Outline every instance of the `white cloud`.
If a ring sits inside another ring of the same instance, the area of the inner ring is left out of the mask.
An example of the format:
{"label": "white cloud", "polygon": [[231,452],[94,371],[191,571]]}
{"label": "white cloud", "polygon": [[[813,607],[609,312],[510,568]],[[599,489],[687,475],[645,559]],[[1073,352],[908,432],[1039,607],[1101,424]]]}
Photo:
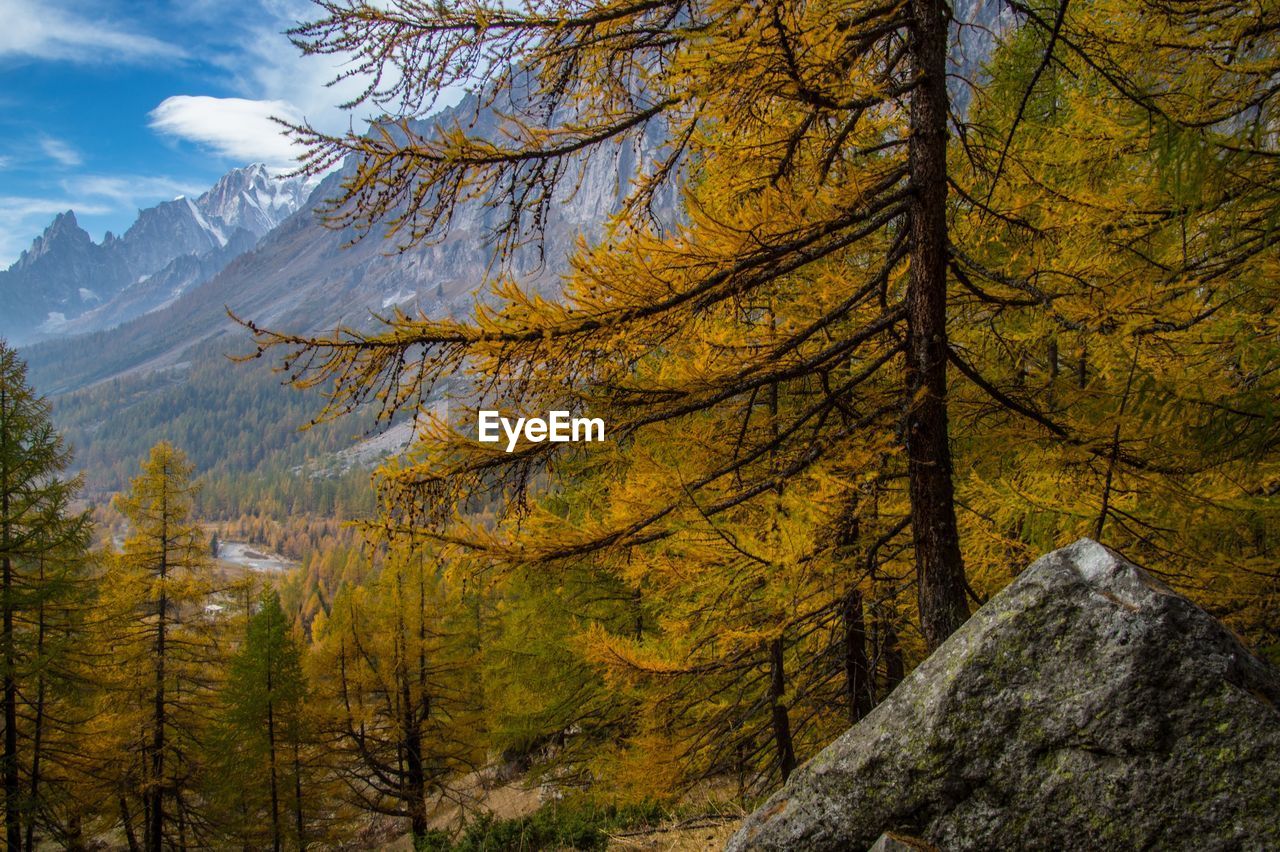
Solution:
{"label": "white cloud", "polygon": [[150,126],[160,132],[206,146],[240,163],[263,162],[276,169],[283,170],[295,167],[301,148],[286,135],[283,128],[271,118],[276,117],[296,122],[302,117],[293,105],[283,100],[256,100],[241,98],[219,98],[204,96],[177,95],[166,99],[150,113]]}
{"label": "white cloud", "polygon": [[147,35],[128,31],[103,20],[91,20],[47,2],[33,2],[29,0],[0,0],[0,57],[10,56],[83,62],[98,62],[180,57],[184,52],[177,47]]}
{"label": "white cloud", "polygon": [[[303,55],[283,33],[301,22],[315,19],[323,11],[309,0],[262,0],[272,19],[248,28],[239,53],[214,58],[215,62],[231,75],[237,87],[245,96],[281,100],[290,104],[314,127],[325,132],[340,133],[350,128],[353,118],[359,127],[361,120],[381,115],[384,110],[371,103],[360,104],[351,112],[340,107],[363,94],[371,79],[365,76],[338,77],[350,69],[354,57],[337,55]],[[456,104],[465,94],[460,87],[443,92],[437,107]],[[381,85],[388,86],[396,77],[396,70],[388,65]],[[375,0],[370,5],[385,6],[385,2]]]}
{"label": "white cloud", "polygon": [[[369,104],[358,108],[352,113],[339,107],[362,93],[368,81],[354,76],[330,85],[347,68],[341,56],[305,56],[287,40],[284,31],[320,13],[317,6],[305,0],[260,0],[263,17],[244,22],[233,52],[210,52],[203,57],[224,71],[239,99],[183,95],[167,98],[151,114],[151,126],[158,131],[203,145],[241,164],[260,160],[277,170],[296,169],[303,148],[293,143],[269,117],[277,116],[295,123],[306,123],[324,132],[340,133],[380,110]],[[195,0],[182,8],[193,19],[200,19],[221,6],[210,6],[209,0]],[[440,105],[455,103],[463,96],[461,90],[445,93]]]}
{"label": "white cloud", "polygon": [[349,78],[331,86],[343,69],[340,59],[330,56],[303,56],[280,31],[293,22],[279,20],[272,25],[256,28],[244,46],[244,55],[234,57],[235,66],[225,65],[234,75],[239,89],[244,93],[286,102],[292,105],[300,117],[305,117],[312,125],[324,130],[340,130],[346,128],[349,114],[338,105],[351,100],[363,91],[365,80]]}
{"label": "white cloud", "polygon": [[50,137],[42,137],[40,141],[41,148],[46,156],[61,165],[69,168],[81,165],[84,161],[78,151],[68,144],[60,140]]}

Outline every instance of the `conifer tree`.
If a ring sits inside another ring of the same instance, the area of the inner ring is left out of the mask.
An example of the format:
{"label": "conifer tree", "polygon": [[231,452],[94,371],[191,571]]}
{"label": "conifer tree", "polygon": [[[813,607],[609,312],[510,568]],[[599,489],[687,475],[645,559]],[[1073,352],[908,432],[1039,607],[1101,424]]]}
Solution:
{"label": "conifer tree", "polygon": [[[1278,65],[1265,10],[1234,3],[1185,16],[1172,6],[1119,3],[1026,12],[1028,25],[1009,36],[991,63],[992,85],[975,94],[968,138],[972,215],[956,219],[952,265],[957,284],[952,361],[958,373],[959,448],[966,474],[957,486],[965,506],[967,536],[976,565],[1018,564],[1082,535],[1090,535],[1140,561],[1161,565],[1167,579],[1265,647],[1269,640],[1258,616],[1277,600],[1273,508],[1279,444],[1274,427],[1279,357],[1272,319],[1280,307],[1274,235],[1277,115],[1265,81]],[[1007,578],[986,570],[972,577],[980,595],[995,591]],[[976,207],[1010,211],[1003,218]]]}
{"label": "conifer tree", "polygon": [[66,650],[57,625],[75,600],[77,575],[82,571],[88,531],[87,513],[74,513],[70,505],[80,482],[63,476],[72,456],[51,424],[49,407],[27,384],[25,366],[13,350],[0,340],[0,623],[0,675],[3,681],[4,740],[2,767],[7,849],[31,848],[42,797],[42,763],[51,759],[43,752],[50,734],[49,704],[56,680],[67,675],[60,658]]}
{"label": "conifer tree", "polygon": [[262,593],[248,622],[245,641],[230,662],[227,681],[223,689],[226,718],[217,727],[214,738],[219,753],[211,757],[218,776],[211,781],[234,804],[223,811],[239,810],[237,836],[247,845],[270,845],[275,851],[283,848],[286,836],[301,850],[307,845],[302,752],[309,747],[305,714],[307,688],[302,669],[303,651],[280,604],[279,595],[273,589]]}
{"label": "conifer tree", "polygon": [[463,654],[469,634],[456,626],[457,607],[442,581],[438,564],[424,549],[392,547],[374,582],[365,588],[341,588],[317,637],[315,653],[310,657],[327,715],[323,725],[331,740],[335,765],[356,805],[367,811],[406,819],[416,845],[427,835],[429,800],[456,797],[454,783],[459,775],[477,766],[481,757],[476,683]]}
{"label": "conifer tree", "polygon": [[[508,280],[494,282],[500,306],[480,309],[471,323],[397,316],[374,334],[346,328],[331,340],[261,333],[260,344],[293,347],[285,361],[302,367],[299,384],[336,380],[332,412],[348,411],[366,399],[386,398],[390,410],[413,402],[423,386],[473,364],[487,403],[530,413],[553,407],[592,411],[623,437],[709,409],[731,412],[756,441],[742,442],[740,458],[690,481],[693,493],[732,477],[738,487],[710,510],[752,499],[827,457],[832,446],[872,424],[838,416],[863,383],[885,375],[895,392],[892,409],[871,418],[904,445],[921,622],[930,645],[939,644],[968,614],[952,491],[946,401],[948,204],[946,67],[951,13],[941,0],[894,4],[687,4],[683,0],[635,5],[603,0],[587,5],[537,1],[515,9],[480,2],[448,7],[405,1],[385,10],[358,3],[322,2],[327,14],[294,34],[305,52],[359,54],[363,70],[395,82],[366,95],[408,117],[430,102],[439,86],[468,77],[482,86],[482,100],[503,115],[501,138],[483,138],[461,124],[419,132],[406,121],[377,126],[368,136],[332,137],[299,127],[318,169],[350,154],[357,163],[333,218],[366,229],[385,221],[405,244],[444,234],[459,200],[480,198],[503,210],[498,248],[506,250],[532,239],[584,159],[660,127],[670,141],[634,184],[601,245],[578,253],[563,303],[547,303]],[[684,375],[655,376],[644,369],[677,334],[698,335],[706,322],[737,315],[746,334],[774,288],[791,273],[840,253],[856,256],[838,294],[805,322],[773,324],[773,338],[734,361],[708,353]],[[428,438],[433,460],[390,480],[411,523],[451,516],[450,502],[500,479],[523,487],[539,480],[530,474],[575,451],[562,445],[531,445],[508,460],[443,435]],[[770,399],[799,383],[825,389],[811,409],[757,431]],[[679,177],[690,223],[655,227],[649,213],[661,186]],[[616,546],[652,533],[643,518],[635,528],[612,531],[596,546]],[[750,462],[777,453],[787,460],[775,470]],[[649,514],[662,519],[674,508],[669,502]]]}
{"label": "conifer tree", "polygon": [[[1122,531],[1122,539],[1156,551],[1173,544],[1156,516],[1190,486],[1205,505],[1266,494],[1266,478],[1240,489],[1231,466],[1267,458],[1269,414],[1245,394],[1271,373],[1254,347],[1224,361],[1208,355],[1217,334],[1240,322],[1266,340],[1275,158],[1271,88],[1277,53],[1268,10],[1240,2],[1188,8],[1145,4],[1015,4],[1007,39],[1022,56],[992,73],[958,81],[974,114],[952,109],[944,77],[955,24],[945,3],[655,3],[393,4],[385,8],[331,0],[320,19],[294,32],[305,52],[354,54],[377,81],[364,95],[399,117],[340,138],[299,127],[317,169],[351,155],[354,165],[332,218],[368,230],[384,225],[402,245],[431,240],[446,232],[459,201],[481,199],[500,209],[499,251],[531,241],[588,156],[659,129],[669,143],[651,160],[597,246],[579,248],[561,301],[547,301],[506,277],[494,281],[495,301],[466,322],[394,315],[381,330],[344,329],[328,340],[260,332],[260,345],[282,345],[297,384],[334,381],[331,415],[377,398],[393,411],[451,372],[471,370],[486,405],[532,413],[560,406],[604,416],[624,442],[711,410],[742,424],[731,458],[690,475],[677,495],[657,495],[633,515],[543,553],[635,546],[667,534],[660,526],[682,502],[700,498],[712,516],[786,484],[823,462],[850,475],[904,477],[920,624],[928,647],[936,646],[990,587],[985,576],[966,584],[958,533],[950,431],[958,409],[975,424],[989,411],[1014,434],[1060,446],[1071,469],[1089,471],[1087,523],[1058,525],[1056,535]],[[535,443],[506,458],[442,427],[426,436],[422,463],[390,473],[391,515],[419,532],[479,544],[484,531],[448,529],[461,496],[515,485],[513,504],[579,450]],[[481,103],[501,113],[501,132],[489,138],[464,123],[424,128],[408,123],[447,83],[479,80]],[[1203,449],[1214,434],[1230,446],[1211,463],[1164,463],[1143,447],[1142,426],[1170,414]],[[1212,380],[1245,407],[1199,399],[1167,408],[1177,389],[1152,377],[1172,350],[1189,370],[1227,364]],[[840,457],[850,438],[874,429],[904,446],[904,471]],[[1087,399],[1045,412],[1026,378],[1040,365],[1061,386],[1072,372]],[[653,223],[650,204],[666,181],[682,181],[685,222]],[[813,403],[774,418],[772,399],[808,397]],[[981,574],[993,569],[985,545],[1006,532],[981,531]],[[1141,521],[1133,511],[1143,490],[1159,493]],[[1028,497],[994,485],[1010,501]]]}
{"label": "conifer tree", "polygon": [[[208,544],[200,527],[192,521],[193,469],[182,452],[163,441],[154,447],[128,492],[115,501],[131,527],[122,551],[113,557],[104,580],[101,603],[103,627],[113,663],[102,675],[99,724],[104,745],[99,772],[115,790],[123,829],[131,839],[141,833],[141,848],[149,852],[192,844],[208,832],[190,796],[197,779],[198,744],[207,720],[202,709],[214,700],[210,672],[218,663],[219,651],[216,641],[222,623],[218,608],[207,605],[210,588]],[[141,831],[133,824],[140,815]]]}
{"label": "conifer tree", "polygon": [[[1084,533],[1176,567],[1173,579],[1262,642],[1275,641],[1275,613],[1276,341],[1275,40],[1271,9],[1241,3],[1177,6],[1121,2],[1018,4],[988,67],[951,119],[941,72],[953,22],[942,3],[572,4],[324,4],[327,16],[295,33],[306,51],[359,53],[366,70],[396,70],[368,95],[402,118],[417,113],[439,85],[474,76],[484,83],[479,100],[502,113],[502,134],[484,139],[464,123],[434,128],[387,120],[365,136],[330,137],[304,130],[319,166],[349,154],[354,164],[333,219],[414,243],[442,235],[459,200],[485,199],[503,211],[500,251],[533,238],[591,152],[659,130],[669,140],[597,243],[580,246],[560,300],[545,299],[504,276],[470,322],[395,315],[382,327],[318,339],[260,332],[260,344],[288,346],[287,367],[300,385],[334,381],[333,415],[369,401],[411,407],[433,380],[464,371],[484,394],[484,405],[529,414],[562,407],[606,417],[615,439],[607,448],[528,443],[506,457],[439,423],[412,459],[384,470],[387,521],[417,535],[454,541],[524,568],[554,565],[568,577],[586,554],[618,586],[642,595],[652,632],[636,642],[602,613],[571,644],[607,676],[640,721],[633,775],[658,776],[675,726],[695,769],[724,770],[726,753],[785,769],[846,722],[821,716],[835,677],[852,718],[961,619],[967,597],[979,603],[1010,579],[1009,567]],[[456,518],[454,507],[478,495],[509,500],[519,525]],[[656,224],[647,218],[661,183],[683,180],[684,220]],[[922,636],[900,615],[914,593]]]}

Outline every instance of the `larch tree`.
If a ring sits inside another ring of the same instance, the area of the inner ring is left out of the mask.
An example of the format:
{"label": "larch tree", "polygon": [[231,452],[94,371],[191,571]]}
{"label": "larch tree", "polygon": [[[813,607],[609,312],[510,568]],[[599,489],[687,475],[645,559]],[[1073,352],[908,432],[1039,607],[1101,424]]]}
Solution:
{"label": "larch tree", "polygon": [[319,723],[350,799],[362,810],[407,819],[415,844],[428,835],[430,800],[457,801],[456,778],[479,765],[482,755],[478,734],[478,697],[474,678],[465,663],[468,634],[456,624],[456,596],[448,591],[435,558],[423,548],[392,545],[372,582],[361,588],[342,587],[321,627],[308,663],[317,673],[315,682],[325,714]]}
{"label": "larch tree", "polygon": [[7,849],[32,848],[43,797],[42,762],[51,761],[45,751],[53,724],[48,715],[59,678],[66,678],[64,616],[76,604],[77,576],[83,571],[88,532],[88,515],[70,508],[80,481],[63,476],[72,456],[51,424],[49,405],[27,384],[25,363],[0,340],[0,622],[0,675],[3,681],[4,740],[2,766]]}
{"label": "larch tree", "polygon": [[[987,68],[971,80],[965,113],[950,108],[944,77],[955,25],[945,4],[852,2],[499,4],[324,3],[325,16],[294,34],[307,52],[356,54],[352,73],[381,73],[365,95],[395,113],[363,135],[327,136],[300,127],[317,169],[351,157],[332,220],[412,246],[445,234],[460,203],[488,203],[501,211],[500,258],[533,241],[588,162],[659,128],[667,142],[596,241],[579,244],[559,299],[546,298],[499,273],[491,297],[466,321],[395,314],[373,330],[346,328],[325,339],[256,329],[261,348],[279,347],[295,384],[332,384],[331,416],[372,401],[390,412],[417,405],[441,378],[465,374],[464,406],[532,414],[558,408],[605,418],[613,440],[602,446],[524,442],[511,455],[476,442],[467,429],[435,422],[410,458],[383,469],[385,521],[411,534],[471,547],[523,568],[597,560],[622,586],[643,594],[656,629],[642,644],[598,619],[583,639],[584,654],[635,701],[649,748],[672,748],[659,734],[678,724],[692,764],[723,769],[726,744],[759,761],[767,743],[782,775],[806,749],[801,718],[816,718],[837,672],[853,719],[918,656],[936,645],[1031,554],[1083,534],[1178,563],[1186,586],[1256,629],[1274,609],[1275,379],[1275,46],[1273,11],[1244,4],[1018,3]],[[501,112],[501,133],[482,137],[466,124],[411,123],[443,84],[476,83],[482,108]],[[492,525],[454,510],[503,499],[518,523]],[[666,183],[681,184],[682,216],[664,219],[654,201]],[[914,593],[921,637],[909,635],[895,611]],[[635,775],[665,771],[657,760],[639,763]]]}
{"label": "larch tree", "polygon": [[[367,135],[329,136],[298,128],[312,146],[311,167],[322,168],[349,154],[355,163],[333,221],[367,228],[389,222],[392,235],[408,245],[445,234],[459,202],[482,200],[506,211],[497,247],[506,253],[531,240],[591,156],[602,156],[658,127],[670,142],[637,179],[599,247],[579,252],[562,301],[547,302],[504,279],[494,283],[500,303],[461,323],[398,316],[372,334],[346,328],[330,340],[261,333],[259,342],[294,347],[287,359],[303,385],[336,380],[331,411],[345,411],[386,391],[390,409],[414,403],[423,387],[470,364],[486,393],[481,403],[532,412],[549,402],[603,416],[620,438],[708,409],[727,410],[763,442],[742,447],[741,458],[690,482],[692,492],[733,479],[740,483],[729,505],[750,499],[816,463],[853,430],[856,418],[833,417],[862,383],[892,373],[899,421],[888,426],[905,448],[921,620],[931,646],[940,643],[968,614],[953,500],[946,406],[947,182],[949,9],[945,3],[706,4],[671,2],[530,3],[513,8],[499,4],[323,3],[326,16],[294,33],[307,53],[355,53],[354,73],[368,72],[380,80],[366,94],[406,118],[424,108],[442,85],[469,80],[504,118],[500,138],[480,138],[461,123],[422,131],[406,119],[380,123]],[[861,258],[823,313],[800,325],[776,324],[773,339],[735,363],[712,353],[686,381],[646,382],[645,363],[661,355],[673,332],[694,337],[708,317],[735,314],[749,324],[769,287],[816,261],[843,252]],[[501,478],[521,489],[563,452],[563,445],[540,444],[504,458],[441,433],[428,439],[440,456],[391,480],[421,517],[447,516],[450,499]],[[766,431],[753,428],[768,415],[766,400],[800,383],[828,388],[824,399]],[[651,204],[664,185],[680,180],[688,221],[654,227]],[[598,546],[623,545],[649,532],[644,522],[606,537]],[[766,475],[747,478],[749,464],[765,455],[788,459]]]}
{"label": "larch tree", "polygon": [[[121,824],[132,847],[154,852],[169,846],[186,847],[207,833],[190,794],[195,785],[199,738],[208,721],[201,709],[214,701],[212,673],[220,654],[216,641],[221,623],[217,608],[208,606],[210,561],[206,536],[192,519],[193,467],[181,451],[163,441],[154,447],[128,492],[117,497],[116,504],[129,523],[129,535],[109,566],[101,592],[102,626],[112,657],[111,672],[103,677],[98,736],[103,743],[98,774],[114,791]],[[130,803],[141,808],[141,832],[137,831]]]}
{"label": "larch tree", "polygon": [[[1273,12],[1258,7],[1106,3],[1026,11],[1032,23],[1009,38],[990,66],[993,83],[975,97],[966,144],[975,166],[970,184],[975,197],[1006,213],[957,217],[953,253],[955,331],[950,357],[961,378],[956,407],[967,539],[978,565],[1015,565],[1082,535],[1092,536],[1142,562],[1158,565],[1171,582],[1263,647],[1275,640],[1259,614],[1275,608],[1280,581],[1274,569],[1275,491],[1280,435],[1274,427],[1280,359],[1274,320],[1280,301],[1274,270],[1280,255],[1274,224],[1277,215],[1274,80],[1277,67]],[[994,592],[1008,577],[999,570],[972,578],[982,593]]]}
{"label": "larch tree", "polygon": [[[932,649],[964,618],[969,598],[956,520],[947,371],[956,371],[968,414],[994,409],[1025,434],[1069,448],[1100,478],[1092,534],[1124,526],[1149,544],[1159,538],[1120,514],[1143,478],[1185,483],[1196,466],[1163,464],[1133,449],[1132,432],[1098,429],[1099,421],[1048,416],[1024,389],[1011,391],[974,353],[1002,361],[1027,324],[1059,327],[1050,373],[1102,377],[1092,417],[1152,418],[1159,409],[1136,404],[1147,364],[1172,363],[1157,353],[1187,343],[1185,364],[1214,364],[1194,336],[1241,313],[1261,323],[1271,296],[1236,273],[1269,264],[1275,46],[1269,11],[1242,4],[1014,3],[1005,36],[1019,33],[1022,60],[957,81],[981,115],[952,109],[945,77],[957,30],[947,4],[933,0],[817,3],[559,2],[371,5],[337,0],[293,35],[305,52],[355,56],[349,73],[370,75],[366,99],[393,112],[364,135],[331,136],[301,127],[315,170],[352,158],[331,220],[410,245],[442,237],[460,203],[483,202],[502,210],[496,246],[502,258],[531,241],[583,173],[584,163],[659,127],[668,144],[636,179],[598,243],[579,246],[561,299],[547,300],[503,276],[471,320],[436,320],[397,313],[373,331],[347,328],[326,339],[258,330],[260,346],[285,348],[285,367],[300,386],[332,382],[331,416],[378,399],[388,413],[417,403],[435,381],[468,370],[475,384],[466,402],[528,413],[562,407],[603,416],[623,443],[709,410],[741,425],[730,459],[689,476],[676,496],[657,497],[634,516],[539,552],[566,555],[651,542],[680,503],[702,502],[715,516],[838,458],[850,435],[878,429],[904,447],[904,477],[921,632]],[[388,472],[389,515],[418,532],[477,545],[484,536],[451,525],[461,496],[508,489],[512,506],[582,448],[529,443],[507,456],[442,425],[424,435],[418,463]],[[498,133],[411,122],[445,86],[465,82],[503,119]],[[1194,401],[1201,436],[1268,423],[1256,406],[1231,411]],[[652,209],[661,186],[680,183],[684,218],[665,222]],[[1238,459],[1268,447],[1265,427],[1231,443]],[[1218,466],[1200,481],[1225,499],[1225,468]],[[867,410],[883,389],[896,392],[895,408]],[[1138,319],[1119,337],[1110,328],[1123,311]],[[882,465],[865,458],[849,471],[856,480]],[[808,397],[813,405],[777,408],[771,400]],[[1045,106],[1076,125],[1043,123]],[[687,365],[673,370],[671,352],[684,346]],[[1224,388],[1245,386],[1223,372]],[[1125,291],[1135,273],[1145,286]]]}

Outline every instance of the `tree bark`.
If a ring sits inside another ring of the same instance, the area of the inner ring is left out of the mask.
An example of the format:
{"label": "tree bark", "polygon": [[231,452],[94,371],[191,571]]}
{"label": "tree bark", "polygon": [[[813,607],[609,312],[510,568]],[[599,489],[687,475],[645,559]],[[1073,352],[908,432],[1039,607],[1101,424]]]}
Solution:
{"label": "tree bark", "polygon": [[[33,804],[38,801],[45,716],[46,690],[46,680],[43,670],[43,662],[46,628],[46,616],[44,600],[38,604],[37,623],[36,659],[41,662],[37,681],[29,788],[30,800]],[[27,819],[25,828],[24,849],[28,852],[33,852],[35,840],[35,820],[33,815]],[[39,561],[39,582],[42,589],[45,581],[45,562],[42,556]]]}
{"label": "tree bark", "polygon": [[407,765],[406,769],[407,805],[411,822],[411,832],[416,846],[424,839],[429,828],[426,810],[426,782],[422,750],[422,741],[419,726],[415,723],[410,705],[405,705],[405,720],[404,743]]}
{"label": "tree bark", "polygon": [[866,647],[866,629],[862,597],[856,587],[850,589],[844,600],[843,620],[845,629],[844,644],[844,665],[850,724],[855,723],[869,713],[873,706],[873,684]]}
{"label": "tree bark", "polygon": [[151,782],[147,789],[148,808],[145,847],[150,852],[160,852],[163,847],[164,815],[163,811],[164,761],[166,714],[165,678],[166,674],[167,590],[166,586],[168,565],[168,514],[167,495],[168,483],[166,479],[161,495],[161,537],[158,570],[160,588],[157,606],[153,724],[151,751]]}
{"label": "tree bark", "polygon": [[16,717],[17,699],[13,626],[13,568],[10,552],[12,545],[12,527],[10,515],[10,484],[9,456],[11,439],[9,425],[9,395],[6,387],[0,386],[0,461],[3,467],[0,471],[0,575],[3,612],[3,684],[4,721],[5,725],[3,767],[3,777],[5,801],[6,845],[10,852],[21,850],[20,783],[18,769]]}
{"label": "tree bark", "polygon": [[[408,632],[404,621],[403,580],[398,578],[397,582],[400,593],[397,598],[397,628],[399,639],[397,654],[397,673],[400,684],[402,729],[401,739],[406,761],[405,774],[405,800],[411,823],[411,831],[415,847],[419,846],[428,831],[426,804],[426,776],[423,752],[421,721],[427,716],[414,700],[411,677],[415,677],[423,702],[427,701],[425,646],[425,623],[419,621],[417,670],[411,675],[408,657]],[[419,573],[419,607],[425,607],[425,594],[424,577]]]}
{"label": "tree bark", "polygon": [[905,677],[905,667],[895,631],[892,624],[886,621],[882,630],[883,642],[883,656],[885,660],[885,694],[892,692]]}
{"label": "tree bark", "polygon": [[[17,702],[16,679],[14,675],[12,589],[12,563],[7,553],[1,561],[3,565],[3,625],[4,663],[3,692],[5,733],[4,740],[4,781],[5,799],[6,845],[9,852],[20,852],[22,839],[20,815],[20,781],[17,762],[16,710]],[[3,510],[7,518],[8,508],[7,494]]]}
{"label": "tree bark", "polygon": [[137,838],[133,828],[131,816],[126,799],[120,795],[118,802],[122,824],[128,846],[129,852],[139,852],[139,846]]}
{"label": "tree bark", "polygon": [[298,849],[306,850],[303,809],[303,800],[301,776],[301,767],[298,742],[296,735],[292,744],[293,760],[294,784],[294,811]]}
{"label": "tree bark", "polygon": [[180,791],[175,796],[175,810],[177,819],[178,839],[178,847],[181,852],[186,852],[188,846],[186,836],[186,823],[185,819],[186,809]]}
{"label": "tree bark", "polygon": [[269,747],[270,796],[271,802],[272,836],[272,847],[274,852],[281,852],[281,835],[279,811],[279,800],[277,766],[277,753],[274,714],[274,700],[270,697],[272,686],[270,650],[268,647],[267,680],[268,699],[267,704],[267,728]]}
{"label": "tree bark", "polygon": [[785,693],[784,649],[782,638],[772,640],[769,647],[771,672],[769,695],[772,712],[772,721],[781,777],[784,784],[796,766],[796,758],[790,729],[788,712],[781,700]]}
{"label": "tree bark", "polygon": [[948,102],[945,79],[950,13],[944,0],[912,0],[913,68],[917,82],[910,110],[909,168],[913,194],[910,206],[911,250],[907,299],[908,333],[906,446],[921,625],[929,649],[935,648],[967,618],[964,573],[955,514],[947,415],[947,276],[948,232],[946,215],[947,179],[946,153]]}

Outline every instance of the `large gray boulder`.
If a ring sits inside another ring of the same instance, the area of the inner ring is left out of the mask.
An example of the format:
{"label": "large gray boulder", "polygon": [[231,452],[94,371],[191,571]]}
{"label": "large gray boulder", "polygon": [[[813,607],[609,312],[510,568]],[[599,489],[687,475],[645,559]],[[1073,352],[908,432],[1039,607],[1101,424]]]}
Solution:
{"label": "large gray boulder", "polygon": [[805,765],[730,839],[728,850],[865,850],[885,830],[917,835],[945,849],[1280,849],[1280,673],[1247,652],[1218,621],[1119,555],[1087,538],[1038,560],[982,608],[870,714]]}

